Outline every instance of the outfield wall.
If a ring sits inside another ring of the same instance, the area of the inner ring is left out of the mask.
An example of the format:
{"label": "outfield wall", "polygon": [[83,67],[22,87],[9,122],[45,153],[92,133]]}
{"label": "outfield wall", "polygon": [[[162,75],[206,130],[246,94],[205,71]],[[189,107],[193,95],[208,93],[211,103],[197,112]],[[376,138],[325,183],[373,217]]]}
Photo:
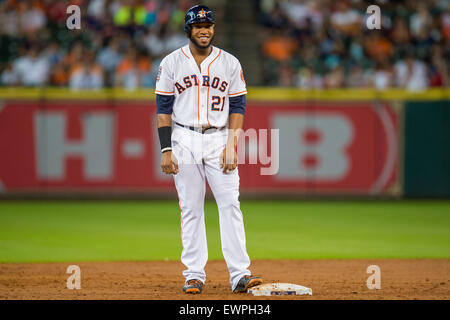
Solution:
{"label": "outfield wall", "polygon": [[404,148],[405,152],[405,194],[411,197],[450,197],[450,100],[444,101],[414,101],[408,102],[405,106],[405,144]]}
{"label": "outfield wall", "polygon": [[[271,195],[296,195],[435,196],[450,197],[449,176],[449,113],[450,90],[434,90],[414,94],[398,90],[379,92],[371,90],[341,90],[307,91],[288,89],[250,88],[245,123],[246,134],[240,145],[246,150],[239,166],[242,194]],[[84,91],[72,91],[65,89],[24,89],[8,88],[0,90],[0,188],[4,194],[109,194],[174,195],[173,178],[160,173],[159,165],[160,155],[156,127],[156,110],[154,94],[149,90],[129,91],[120,90]]]}

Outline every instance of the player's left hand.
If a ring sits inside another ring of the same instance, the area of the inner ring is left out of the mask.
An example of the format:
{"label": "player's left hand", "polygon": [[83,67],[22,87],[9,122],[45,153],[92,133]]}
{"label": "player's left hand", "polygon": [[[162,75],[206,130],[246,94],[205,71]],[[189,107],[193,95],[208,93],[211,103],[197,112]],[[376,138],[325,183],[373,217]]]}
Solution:
{"label": "player's left hand", "polygon": [[161,160],[161,168],[164,173],[169,174],[177,174],[178,172],[178,162],[175,156],[172,152],[173,151],[169,151],[162,153]]}
{"label": "player's left hand", "polygon": [[237,167],[237,155],[236,148],[233,146],[229,146],[227,145],[223,151],[222,156],[220,160],[220,168],[224,169],[223,170],[223,173],[227,174],[232,171]]}

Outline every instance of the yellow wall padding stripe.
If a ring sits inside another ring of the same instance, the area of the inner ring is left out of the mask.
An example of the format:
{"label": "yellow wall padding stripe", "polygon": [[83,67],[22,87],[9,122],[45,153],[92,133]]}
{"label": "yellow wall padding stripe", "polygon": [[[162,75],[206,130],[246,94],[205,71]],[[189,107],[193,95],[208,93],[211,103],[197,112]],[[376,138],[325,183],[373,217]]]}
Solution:
{"label": "yellow wall padding stripe", "polygon": [[[401,89],[390,89],[382,91],[377,91],[373,89],[335,89],[311,90],[292,88],[256,87],[249,87],[247,96],[248,100],[255,101],[306,101],[311,100],[334,101],[370,101],[375,99],[388,100],[450,100],[450,88],[442,89],[430,89],[423,91],[413,92]],[[77,100],[103,100],[114,99],[137,100],[155,100],[154,88],[128,90],[121,88],[110,88],[99,90],[73,90],[66,88],[52,88],[54,87],[42,88],[4,87],[0,89],[0,99],[7,100],[35,100],[39,99],[58,100],[62,99]]]}

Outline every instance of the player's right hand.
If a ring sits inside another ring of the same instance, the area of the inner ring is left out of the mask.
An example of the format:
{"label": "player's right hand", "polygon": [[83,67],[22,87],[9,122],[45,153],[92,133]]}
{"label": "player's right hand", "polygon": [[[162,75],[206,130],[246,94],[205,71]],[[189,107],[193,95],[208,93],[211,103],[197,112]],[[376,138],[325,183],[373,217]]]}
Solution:
{"label": "player's right hand", "polygon": [[177,174],[178,172],[178,165],[176,157],[173,155],[172,151],[169,151],[162,153],[161,162],[161,168],[164,173],[169,174]]}

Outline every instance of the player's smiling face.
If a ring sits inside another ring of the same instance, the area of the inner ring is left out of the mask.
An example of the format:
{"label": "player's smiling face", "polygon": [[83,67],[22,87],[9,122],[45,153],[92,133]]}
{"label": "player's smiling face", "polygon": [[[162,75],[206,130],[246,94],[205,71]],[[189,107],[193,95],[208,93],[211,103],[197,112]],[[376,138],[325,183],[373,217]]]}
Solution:
{"label": "player's smiling face", "polygon": [[205,49],[209,47],[214,36],[214,24],[208,23],[197,23],[191,25],[191,36],[190,40],[198,47],[202,49]]}

